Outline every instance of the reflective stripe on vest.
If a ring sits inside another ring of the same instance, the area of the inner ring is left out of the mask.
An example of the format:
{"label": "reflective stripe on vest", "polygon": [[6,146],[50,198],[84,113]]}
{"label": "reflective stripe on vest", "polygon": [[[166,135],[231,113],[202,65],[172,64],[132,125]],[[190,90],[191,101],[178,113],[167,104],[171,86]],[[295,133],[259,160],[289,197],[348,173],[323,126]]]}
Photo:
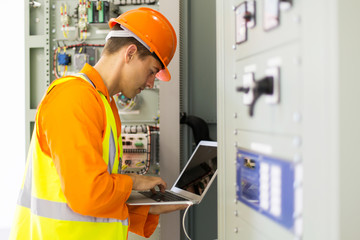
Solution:
{"label": "reflective stripe on vest", "polygon": [[[77,239],[99,239],[103,237],[105,239],[127,239],[129,220],[127,219],[122,220],[111,218],[103,218],[87,216],[82,215],[75,212],[68,206],[60,185],[60,178],[57,173],[53,162],[51,158],[42,152],[37,136],[36,131],[37,127],[35,125],[29,150],[28,155],[23,183],[19,197],[12,230],[10,235],[10,239]],[[115,119],[109,103],[104,95],[99,92],[105,107],[106,113],[106,127],[103,139],[103,159],[108,166],[108,170],[109,174],[118,172],[121,168],[119,158],[122,154],[122,144],[121,137],[117,139],[117,131]],[[58,79],[48,90],[47,93],[56,85],[75,78],[70,78]],[[80,76],[80,78],[87,81],[94,86],[92,82]],[[41,104],[38,111],[40,113]]]}
{"label": "reflective stripe on vest", "polygon": [[[66,203],[50,201],[33,197],[31,196],[32,184],[32,168],[33,154],[34,147],[32,143],[29,150],[30,151],[30,155],[28,167],[26,173],[23,189],[21,189],[18,201],[18,205],[28,208],[30,208],[32,213],[39,216],[49,218],[60,220],[72,221],[91,222],[119,222],[127,226],[128,224],[128,219],[124,220],[120,220],[111,218],[101,218],[86,216],[76,213],[72,210],[70,208]],[[36,133],[35,130],[33,135]]]}

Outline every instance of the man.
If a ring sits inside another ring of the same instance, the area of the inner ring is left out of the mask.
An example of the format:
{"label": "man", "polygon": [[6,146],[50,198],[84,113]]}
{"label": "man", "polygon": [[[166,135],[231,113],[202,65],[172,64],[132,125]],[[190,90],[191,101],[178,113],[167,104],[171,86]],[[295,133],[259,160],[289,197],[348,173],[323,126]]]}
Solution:
{"label": "man", "polygon": [[159,214],[186,208],[182,205],[164,206],[127,206],[126,202],[132,190],[148,190],[158,186],[163,192],[167,184],[159,177],[120,174],[122,151],[120,131],[121,125],[116,105],[112,96],[120,92],[130,99],[147,87],[152,88],[156,77],[165,81],[170,81],[170,74],[167,67],[175,52],[177,40],[174,30],[166,18],[158,12],[148,8],[139,8],[125,13],[109,22],[112,31],[108,34],[102,56],[96,66],[85,65],[79,75],[58,79],[51,84],[38,108],[35,128],[30,146],[23,185],[20,193],[13,227],[10,235],[10,239],[127,239],[128,230],[147,238],[153,233],[158,224]]}

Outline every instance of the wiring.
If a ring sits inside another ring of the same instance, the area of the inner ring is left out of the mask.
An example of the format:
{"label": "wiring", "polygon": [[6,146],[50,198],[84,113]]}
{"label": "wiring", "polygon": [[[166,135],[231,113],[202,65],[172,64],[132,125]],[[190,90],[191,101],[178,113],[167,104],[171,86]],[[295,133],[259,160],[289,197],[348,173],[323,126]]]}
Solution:
{"label": "wiring", "polygon": [[89,5],[90,2],[86,0],[79,0],[79,6],[78,11],[80,18],[79,16],[78,25],[80,32],[80,40],[86,40],[87,38],[87,27],[88,19],[87,10],[90,6]]}
{"label": "wiring", "polygon": [[182,223],[184,232],[188,240],[192,240],[191,239],[187,233],[185,226],[185,218],[187,213],[189,209],[193,204],[192,203],[188,203],[188,206],[185,211],[183,216]]}
{"label": "wiring", "polygon": [[151,127],[147,126],[147,134],[148,138],[147,149],[147,154],[146,167],[142,170],[141,174],[145,174],[149,171],[150,167],[150,163],[151,151],[151,135],[150,128]]}
{"label": "wiring", "polygon": [[119,93],[115,95],[115,100],[117,104],[120,111],[125,112],[131,111],[136,106],[138,101],[138,97],[136,96],[133,98],[129,98],[125,97],[122,93]]}
{"label": "wiring", "polygon": [[62,31],[65,38],[68,38],[69,30],[69,23],[70,19],[67,12],[67,4],[63,5],[65,6],[61,5],[60,9],[60,13],[62,26]]}
{"label": "wiring", "polygon": [[53,73],[56,78],[60,78],[62,76],[59,76],[57,69],[57,63],[58,51],[59,53],[61,48],[65,50],[66,49],[68,48],[89,46],[96,47],[104,47],[104,44],[91,44],[81,43],[81,44],[65,45],[64,46],[60,48],[56,48],[54,51],[53,60]]}

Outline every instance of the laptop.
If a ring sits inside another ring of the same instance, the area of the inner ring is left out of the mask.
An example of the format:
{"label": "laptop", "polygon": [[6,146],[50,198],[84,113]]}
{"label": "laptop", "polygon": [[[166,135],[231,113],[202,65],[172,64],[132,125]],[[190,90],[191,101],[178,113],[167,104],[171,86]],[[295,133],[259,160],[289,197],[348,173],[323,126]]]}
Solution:
{"label": "laptop", "polygon": [[128,205],[158,205],[181,204],[199,204],[204,197],[217,175],[217,142],[211,141],[200,141],[187,163],[170,190],[166,190],[164,194],[157,190],[156,195],[150,191],[141,192],[133,190],[127,202]]}

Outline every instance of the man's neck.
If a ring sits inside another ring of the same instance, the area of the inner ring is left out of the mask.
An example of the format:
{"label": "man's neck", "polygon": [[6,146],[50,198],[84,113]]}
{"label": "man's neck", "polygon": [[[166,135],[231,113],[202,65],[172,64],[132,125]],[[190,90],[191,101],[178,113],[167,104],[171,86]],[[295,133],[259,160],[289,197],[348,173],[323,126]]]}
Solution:
{"label": "man's neck", "polygon": [[107,55],[100,57],[100,59],[94,67],[97,70],[101,77],[109,93],[109,96],[113,96],[119,92],[119,83],[120,79],[119,72],[121,72],[122,65],[119,59],[120,58],[113,57],[116,55],[105,56]]}

